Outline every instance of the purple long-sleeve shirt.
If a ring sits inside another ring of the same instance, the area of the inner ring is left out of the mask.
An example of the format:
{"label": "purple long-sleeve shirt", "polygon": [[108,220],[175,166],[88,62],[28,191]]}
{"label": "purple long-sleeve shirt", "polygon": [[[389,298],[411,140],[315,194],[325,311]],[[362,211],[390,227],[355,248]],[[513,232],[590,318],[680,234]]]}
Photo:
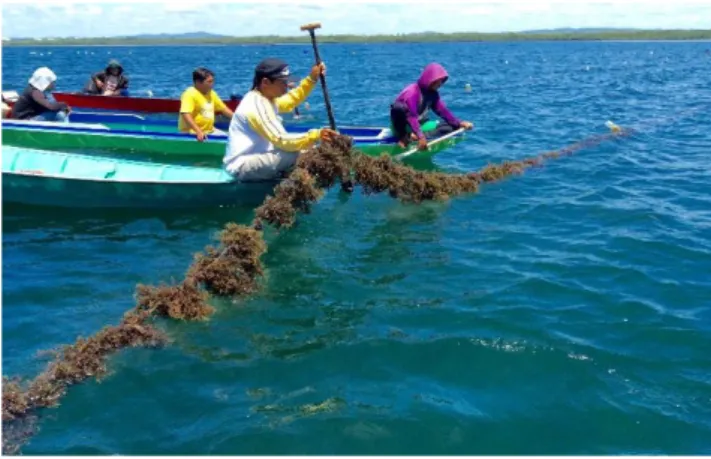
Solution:
{"label": "purple long-sleeve shirt", "polygon": [[407,120],[413,132],[420,138],[424,137],[421,129],[420,120],[427,110],[431,108],[436,114],[442,118],[449,124],[455,127],[459,127],[461,121],[452,114],[440,97],[438,92],[429,89],[430,84],[439,79],[444,78],[445,82],[449,75],[440,64],[432,63],[427,65],[416,83],[407,86],[396,98],[395,102],[404,105],[408,110]]}

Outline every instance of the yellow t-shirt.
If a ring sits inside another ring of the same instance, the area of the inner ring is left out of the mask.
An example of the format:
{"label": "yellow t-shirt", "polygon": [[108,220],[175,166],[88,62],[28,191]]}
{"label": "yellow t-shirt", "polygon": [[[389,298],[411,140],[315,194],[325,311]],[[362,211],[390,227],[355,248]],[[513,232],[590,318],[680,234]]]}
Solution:
{"label": "yellow t-shirt", "polygon": [[[205,133],[210,133],[214,131],[214,127],[215,113],[224,110],[226,106],[213,89],[207,97],[204,95],[193,86],[185,90],[181,97],[181,102],[180,113],[190,113],[198,127]],[[184,132],[195,133],[181,115],[179,118],[179,131]]]}

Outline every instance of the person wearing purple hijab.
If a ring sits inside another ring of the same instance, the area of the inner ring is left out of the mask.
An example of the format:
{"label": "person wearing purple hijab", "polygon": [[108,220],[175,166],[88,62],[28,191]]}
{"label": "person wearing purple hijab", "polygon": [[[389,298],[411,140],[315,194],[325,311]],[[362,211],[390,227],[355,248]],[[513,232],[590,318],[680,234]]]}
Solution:
{"label": "person wearing purple hijab", "polygon": [[462,121],[452,114],[441,99],[438,91],[449,77],[445,69],[438,63],[430,63],[425,68],[416,83],[411,84],[404,88],[391,106],[391,120],[393,132],[401,147],[406,147],[410,141],[410,132],[418,141],[418,148],[422,150],[427,149],[427,140],[421,128],[421,124],[427,119],[427,114],[430,109],[446,122],[437,126],[437,134],[441,135],[459,128],[471,129],[474,125],[467,121]]}

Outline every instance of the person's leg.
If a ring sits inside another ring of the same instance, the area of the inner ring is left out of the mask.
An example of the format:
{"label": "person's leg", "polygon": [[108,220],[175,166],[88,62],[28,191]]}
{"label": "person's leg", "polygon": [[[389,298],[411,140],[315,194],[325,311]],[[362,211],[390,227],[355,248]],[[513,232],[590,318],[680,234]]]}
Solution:
{"label": "person's leg", "polygon": [[[436,125],[437,122],[429,119],[428,111],[426,111],[420,115],[418,119],[423,134],[428,137],[428,132],[434,129],[433,125]],[[413,132],[413,139],[417,139]]]}
{"label": "person's leg", "polygon": [[280,152],[272,152],[253,154],[238,158],[234,163],[226,166],[227,172],[244,182],[271,180],[277,179],[285,174],[295,165],[298,158],[298,153]]}
{"label": "person's leg", "polygon": [[285,177],[289,175],[294,168],[298,159],[298,153],[295,153],[278,151],[274,153],[279,157],[279,161],[276,167],[277,172],[279,177]]}
{"label": "person's leg", "polygon": [[30,119],[30,120],[35,121],[42,121],[49,122],[56,121],[57,119],[57,114],[58,112],[47,111],[35,116]]}
{"label": "person's leg", "polygon": [[407,108],[400,104],[392,104],[390,113],[391,123],[391,128],[395,137],[403,148],[409,144],[407,116]]}

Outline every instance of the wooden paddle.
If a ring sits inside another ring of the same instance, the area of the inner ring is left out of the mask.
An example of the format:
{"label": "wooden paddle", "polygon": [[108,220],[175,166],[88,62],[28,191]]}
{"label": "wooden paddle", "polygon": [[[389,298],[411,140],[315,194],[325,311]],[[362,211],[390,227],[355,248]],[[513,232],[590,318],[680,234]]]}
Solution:
{"label": "wooden paddle", "polygon": [[[308,31],[310,35],[314,51],[317,66],[322,62],[319,53],[314,30],[321,27],[321,23],[311,23],[300,26],[301,31]],[[325,76],[320,73],[320,79],[324,95],[325,102],[329,119],[330,127],[332,130],[336,131],[336,124],[331,105],[326,83]],[[341,189],[348,193],[352,193],[354,186],[349,174],[341,178]]]}
{"label": "wooden paddle", "polygon": [[[322,62],[319,53],[314,30],[321,27],[321,23],[311,23],[300,26],[301,31],[308,31],[310,35],[314,51],[317,66]],[[326,83],[325,76],[321,73],[320,79],[324,95],[331,130],[336,130],[336,124],[331,105]]]}

